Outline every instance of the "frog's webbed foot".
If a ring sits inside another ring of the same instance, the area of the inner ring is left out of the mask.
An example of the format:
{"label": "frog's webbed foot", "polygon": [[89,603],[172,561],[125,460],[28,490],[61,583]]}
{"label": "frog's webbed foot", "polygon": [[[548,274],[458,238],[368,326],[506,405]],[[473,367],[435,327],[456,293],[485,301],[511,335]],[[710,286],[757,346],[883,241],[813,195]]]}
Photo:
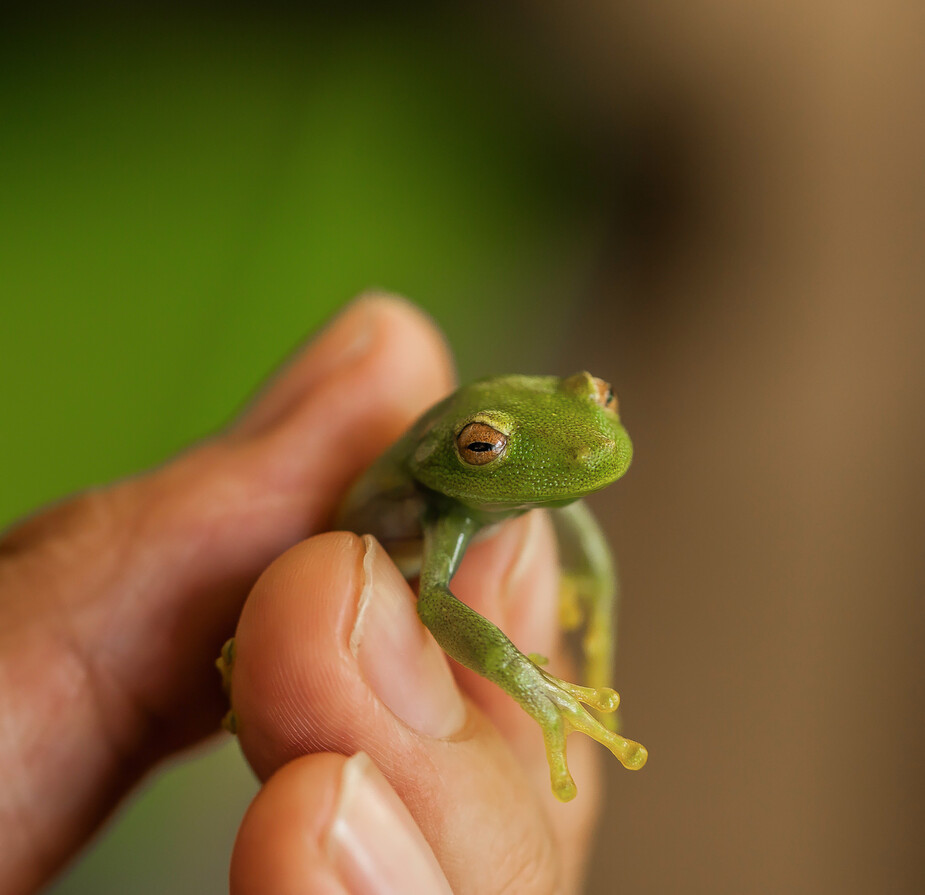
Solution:
{"label": "frog's webbed foot", "polygon": [[640,744],[625,738],[604,726],[585,706],[603,713],[612,713],[618,708],[620,699],[616,691],[606,687],[583,687],[560,680],[534,664],[535,677],[530,688],[532,698],[525,707],[541,726],[545,742],[553,792],[561,801],[568,801],[576,795],[576,787],[567,766],[566,751],[566,738],[573,730],[582,733],[606,746],[627,769],[636,770],[644,765],[648,756],[647,750]]}
{"label": "frog's webbed foot", "polygon": [[[230,638],[223,646],[220,655],[215,664],[221,675],[223,691],[231,702],[231,685],[236,646],[234,638]],[[222,720],[221,725],[224,729],[233,734],[237,732],[237,717],[231,707]]]}

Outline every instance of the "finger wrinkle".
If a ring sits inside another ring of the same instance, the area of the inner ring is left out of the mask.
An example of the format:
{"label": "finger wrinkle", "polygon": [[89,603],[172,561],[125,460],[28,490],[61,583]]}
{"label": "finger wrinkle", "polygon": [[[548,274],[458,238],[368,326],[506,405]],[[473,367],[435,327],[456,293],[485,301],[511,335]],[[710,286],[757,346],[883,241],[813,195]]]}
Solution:
{"label": "finger wrinkle", "polygon": [[[122,707],[133,705],[122,675],[104,673],[99,659],[105,642],[96,626],[100,618],[112,618],[120,601],[125,602],[125,591],[120,585],[125,569],[132,566],[130,545],[138,541],[142,513],[125,510],[137,506],[122,492],[131,486],[127,484],[115,488],[89,492],[51,512],[45,520],[38,519],[30,538],[31,544],[13,563],[23,571],[6,605],[13,608],[22,631],[29,629],[50,642],[47,648],[56,665],[70,667],[73,678],[83,683],[98,723],[97,728],[117,758],[126,750],[118,748],[118,738],[109,720],[117,694],[123,693]],[[86,624],[79,622],[86,615]]]}
{"label": "finger wrinkle", "polygon": [[203,446],[182,469],[175,470],[167,479],[152,479],[149,484],[164,496],[149,516],[148,528],[152,541],[169,543],[171,565],[190,569],[194,577],[198,572],[196,562],[209,557],[204,567],[210,576],[220,566],[224,577],[233,569],[253,571],[255,577],[266,563],[304,536],[311,523],[310,515],[304,506],[305,493],[293,488],[273,489],[255,473],[255,457],[226,449],[228,445],[215,443]]}
{"label": "finger wrinkle", "polygon": [[24,569],[36,569],[47,579],[50,565],[57,564],[66,567],[78,566],[88,556],[110,560],[114,548],[123,538],[125,528],[132,520],[122,518],[113,495],[117,489],[102,489],[84,492],[25,521],[7,533],[2,542],[8,568],[16,568],[16,562]]}
{"label": "finger wrinkle", "polygon": [[[72,680],[79,681],[96,722],[92,725],[93,739],[105,747],[112,767],[123,769],[127,776],[134,771],[136,745],[159,726],[130,685],[136,678],[116,661],[111,669],[105,659],[111,644],[106,632],[115,629],[120,637],[125,636],[121,627],[125,609],[147,603],[148,618],[156,606],[150,598],[152,576],[141,575],[146,563],[137,545],[150,552],[155,539],[146,530],[145,504],[131,482],[96,495],[92,503],[96,521],[74,536],[79,545],[60,545],[61,567],[53,578],[61,584],[46,589],[50,612],[42,621],[54,642],[53,652],[57,665],[69,667]],[[144,663],[143,646],[137,642],[139,667]],[[145,632],[128,630],[130,640]]]}
{"label": "finger wrinkle", "polygon": [[157,729],[159,725],[127,684],[127,676],[107,672],[81,634],[66,601],[60,601],[61,609],[57,621],[57,661],[65,663],[74,669],[81,691],[85,693],[95,721],[87,726],[93,731],[92,735],[108,752],[110,765],[115,768],[122,768],[127,773],[136,766],[135,750],[138,743],[144,741],[148,733]]}
{"label": "finger wrinkle", "polygon": [[[41,636],[25,636],[18,652],[5,655],[0,669],[9,688],[5,692],[20,694],[19,704],[5,707],[4,716],[18,721],[17,725],[4,724],[4,763],[17,768],[16,784],[3,786],[4,799],[15,820],[21,836],[28,844],[28,850],[17,852],[19,856],[11,871],[19,877],[34,875],[36,885],[57,870],[66,855],[95,827],[126,780],[137,777],[137,767],[126,762],[127,750],[121,750],[106,721],[105,707],[99,686],[93,680],[90,662],[55,636],[42,631]],[[36,699],[23,692],[24,685],[40,684],[41,692]]]}
{"label": "finger wrinkle", "polygon": [[550,830],[548,842],[542,842],[523,836],[516,841],[513,848],[508,848],[495,864],[495,878],[499,883],[494,895],[552,895],[558,891],[561,880],[559,863],[556,859],[558,853],[554,848],[546,847],[552,840],[552,834]]}

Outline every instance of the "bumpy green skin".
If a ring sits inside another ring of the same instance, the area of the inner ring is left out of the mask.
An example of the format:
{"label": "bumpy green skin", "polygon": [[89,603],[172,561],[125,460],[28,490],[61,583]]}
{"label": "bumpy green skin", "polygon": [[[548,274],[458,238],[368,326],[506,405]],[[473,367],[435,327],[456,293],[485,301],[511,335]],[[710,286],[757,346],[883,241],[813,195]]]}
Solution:
{"label": "bumpy green skin", "polygon": [[[577,791],[566,764],[565,739],[572,730],[579,730],[606,745],[627,768],[639,768],[646,762],[646,749],[609,729],[581,704],[603,713],[614,713],[620,697],[605,685],[612,659],[612,608],[616,580],[607,545],[591,514],[578,499],[621,478],[631,462],[632,444],[614,409],[602,405],[595,380],[586,372],[566,378],[509,376],[481,380],[464,387],[428,411],[349,491],[338,516],[336,526],[377,536],[408,577],[420,573],[419,616],[451,657],[501,686],[539,723],[545,740],[554,794],[566,801]],[[540,667],[544,660],[522,654],[496,626],[456,599],[448,587],[470,541],[484,528],[536,507],[554,508],[561,547],[567,626],[585,620],[584,642],[590,687],[580,687],[554,678]],[[488,424],[508,437],[502,455],[483,465],[472,465],[463,458],[456,437],[473,422]]]}

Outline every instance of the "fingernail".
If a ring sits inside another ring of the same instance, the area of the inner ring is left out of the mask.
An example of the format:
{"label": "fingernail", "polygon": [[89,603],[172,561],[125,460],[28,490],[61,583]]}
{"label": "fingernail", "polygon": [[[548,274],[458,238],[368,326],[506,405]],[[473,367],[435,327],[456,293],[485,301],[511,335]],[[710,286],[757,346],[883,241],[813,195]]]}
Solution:
{"label": "fingernail", "polygon": [[305,347],[299,350],[291,361],[283,367],[243,415],[234,428],[236,433],[245,436],[256,435],[272,426],[275,422],[286,417],[289,410],[315,385],[351,365],[368,352],[373,343],[376,300],[372,295],[362,297],[352,302],[342,311]]}
{"label": "fingernail", "polygon": [[465,719],[466,710],[444,653],[417,616],[414,599],[406,582],[375,538],[365,534],[363,569],[364,582],[350,645],[364,676],[381,701],[408,726],[424,734],[439,738],[448,736],[459,730]]}
{"label": "fingernail", "polygon": [[430,847],[404,805],[366,754],[358,752],[345,763],[337,807],[327,838],[326,851],[341,881],[351,895],[452,895],[450,887]]}

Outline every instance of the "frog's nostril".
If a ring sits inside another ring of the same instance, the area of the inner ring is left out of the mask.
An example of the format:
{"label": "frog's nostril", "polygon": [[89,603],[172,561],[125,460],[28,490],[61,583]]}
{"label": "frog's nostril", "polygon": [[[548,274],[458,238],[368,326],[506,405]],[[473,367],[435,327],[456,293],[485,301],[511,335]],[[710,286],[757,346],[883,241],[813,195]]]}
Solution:
{"label": "frog's nostril", "polygon": [[616,444],[614,439],[602,436],[595,438],[590,438],[587,442],[573,447],[570,453],[572,457],[576,462],[587,463],[615,452]]}

